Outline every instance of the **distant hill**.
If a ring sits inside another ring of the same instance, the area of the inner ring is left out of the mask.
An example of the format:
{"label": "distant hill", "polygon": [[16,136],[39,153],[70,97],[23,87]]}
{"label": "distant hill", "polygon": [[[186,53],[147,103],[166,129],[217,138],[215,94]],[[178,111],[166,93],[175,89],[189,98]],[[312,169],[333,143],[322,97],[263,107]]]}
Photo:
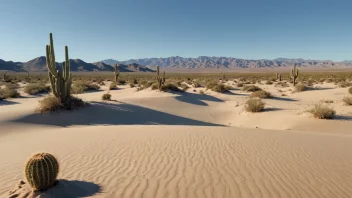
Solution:
{"label": "distant hill", "polygon": [[154,72],[156,71],[148,68],[148,67],[140,65],[136,63],[131,63],[133,64],[128,64],[126,68],[127,69],[133,72]]}
{"label": "distant hill", "polygon": [[114,69],[112,66],[101,61],[99,62],[91,63],[97,66],[101,71],[113,71]]}
{"label": "distant hill", "polygon": [[22,66],[21,63],[17,62],[16,63],[11,61],[5,61],[1,59],[0,60],[0,70],[16,71],[17,72],[25,71]]}
{"label": "distant hill", "polygon": [[158,65],[161,67],[168,68],[193,69],[197,68],[204,69],[215,68],[219,69],[244,68],[260,68],[267,67],[271,68],[280,67],[291,67],[295,62],[298,67],[322,67],[345,66],[352,66],[351,63],[338,62],[317,60],[291,59],[283,58],[279,58],[272,60],[268,60],[262,59],[260,60],[242,59],[227,57],[215,57],[201,56],[197,58],[187,58],[176,56],[175,57],[161,58],[152,58],[136,59],[132,59],[125,61],[117,61],[112,59],[102,60],[107,64],[117,62],[121,64],[130,64],[135,63],[146,66],[153,69]]}
{"label": "distant hill", "polygon": [[36,72],[43,71],[47,71],[46,62],[46,58],[45,56],[41,56],[24,63],[23,64],[23,68],[27,71]]}

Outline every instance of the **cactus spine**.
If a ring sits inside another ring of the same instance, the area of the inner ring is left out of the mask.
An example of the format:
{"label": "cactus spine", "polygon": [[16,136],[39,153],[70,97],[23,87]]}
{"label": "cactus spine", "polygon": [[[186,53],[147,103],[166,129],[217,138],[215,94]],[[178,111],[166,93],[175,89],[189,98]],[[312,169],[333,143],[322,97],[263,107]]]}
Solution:
{"label": "cactus spine", "polygon": [[115,67],[114,76],[115,82],[117,82],[119,75],[120,74],[118,69],[118,65],[116,62],[114,66]]}
{"label": "cactus spine", "polygon": [[279,82],[281,81],[281,73],[276,73],[276,77]]}
{"label": "cactus spine", "polygon": [[53,92],[54,96],[58,98],[59,98],[61,103],[66,107],[70,108],[71,98],[70,92],[72,81],[72,77],[70,71],[70,64],[68,54],[68,48],[69,47],[65,46],[65,61],[62,66],[62,71],[57,70],[56,66],[53,41],[52,33],[50,33],[50,45],[46,45],[46,57],[48,72],[48,74]]}
{"label": "cactus spine", "polygon": [[292,80],[294,87],[296,84],[296,80],[298,76],[299,72],[297,68],[296,69],[296,64],[295,62],[294,67],[291,71],[290,76]]}
{"label": "cactus spine", "polygon": [[45,190],[51,187],[55,184],[56,180],[59,170],[59,166],[58,162],[54,156],[48,153],[38,153],[34,155],[28,160],[28,161],[25,166],[25,176],[27,180],[33,191],[38,191]]}
{"label": "cactus spine", "polygon": [[163,86],[165,82],[165,70],[163,73],[163,77],[160,76],[160,68],[161,67],[157,66],[157,74],[158,88],[160,92],[162,88],[162,84]]}

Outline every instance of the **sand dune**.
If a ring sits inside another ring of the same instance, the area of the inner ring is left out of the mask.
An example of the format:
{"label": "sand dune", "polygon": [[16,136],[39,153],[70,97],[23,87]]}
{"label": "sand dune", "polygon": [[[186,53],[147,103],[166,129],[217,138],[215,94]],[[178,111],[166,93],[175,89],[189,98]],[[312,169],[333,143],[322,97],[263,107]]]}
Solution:
{"label": "sand dune", "polygon": [[[343,105],[341,101],[347,91],[347,88],[336,88],[330,84],[325,84],[310,91],[292,94],[288,88],[282,88],[280,93],[274,86],[260,85],[266,90],[274,94],[275,98],[265,99],[266,111],[256,114],[247,113],[243,109],[248,94],[236,89],[227,95],[206,91],[206,95],[197,94],[201,88],[191,89],[186,93],[163,93],[147,90],[137,92],[135,88],[122,87],[118,90],[111,91],[112,98],[117,101],[102,102],[100,98],[103,91],[83,94],[78,96],[90,102],[90,106],[77,111],[48,114],[35,114],[34,110],[40,97],[25,96],[0,105],[0,160],[0,180],[0,197],[9,197],[9,190],[13,190],[11,195],[21,197],[142,197],[146,198],[163,197],[328,197],[352,197],[352,191],[352,113],[352,107]],[[57,157],[61,165],[57,186],[43,193],[31,194],[27,184],[18,184],[23,179],[23,165],[34,152],[51,152]],[[319,120],[312,118],[305,112],[318,98],[333,100],[332,106],[337,112],[337,120]],[[280,96],[283,92],[288,96]]]}

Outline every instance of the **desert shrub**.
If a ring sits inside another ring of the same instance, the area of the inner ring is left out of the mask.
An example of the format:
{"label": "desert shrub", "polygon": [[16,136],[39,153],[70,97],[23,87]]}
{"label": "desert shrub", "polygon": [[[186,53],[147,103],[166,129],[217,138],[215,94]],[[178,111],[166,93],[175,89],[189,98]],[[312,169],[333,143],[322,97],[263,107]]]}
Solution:
{"label": "desert shrub", "polygon": [[105,85],[104,81],[101,81],[99,84],[103,86]]}
{"label": "desert shrub", "polygon": [[304,84],[300,83],[299,83],[295,85],[295,92],[301,92],[306,90],[307,88]]}
{"label": "desert shrub", "polygon": [[111,94],[107,93],[106,93],[102,95],[102,100],[111,100]]}
{"label": "desert shrub", "polygon": [[265,103],[259,98],[252,98],[248,100],[247,99],[245,107],[246,111],[251,112],[258,112],[262,111],[265,105]]}
{"label": "desert shrub", "polygon": [[153,83],[150,81],[142,81],[140,84],[141,86],[139,90],[145,89],[150,87],[150,85],[151,87]]}
{"label": "desert shrub", "polygon": [[[64,108],[64,106],[60,101],[59,99],[54,96],[47,96],[39,101],[39,106],[37,109],[37,111],[41,112],[41,113],[57,111]],[[71,109],[76,109],[85,106],[85,102],[79,98],[73,97],[72,96],[70,101],[71,103]]]}
{"label": "desert shrub", "polygon": [[349,93],[352,94],[352,88],[351,86],[348,90]]}
{"label": "desert shrub", "polygon": [[289,84],[286,82],[282,82],[284,81],[280,82],[277,82],[275,85],[275,87],[279,87],[284,88],[285,87],[289,87]]}
{"label": "desert shrub", "polygon": [[135,84],[132,82],[129,83],[129,84],[131,88],[135,87]]}
{"label": "desert shrub", "polygon": [[151,86],[152,91],[153,90],[157,90],[158,88],[158,83],[153,83]]}
{"label": "desert shrub", "polygon": [[273,82],[269,80],[268,82],[267,80],[265,84],[268,85],[272,85],[273,83]]}
{"label": "desert shrub", "polygon": [[309,112],[316,118],[323,119],[329,119],[333,118],[336,113],[333,109],[320,103],[316,103],[313,108],[308,111]]}
{"label": "desert shrub", "polygon": [[347,96],[345,97],[344,97],[342,101],[346,104],[344,105],[352,105],[352,96]]}
{"label": "desert shrub", "polygon": [[100,86],[92,83],[90,83],[83,81],[78,81],[74,83],[71,87],[71,93],[74,94],[79,94],[83,93],[87,91],[92,91],[101,89],[100,88]]}
{"label": "desert shrub", "polygon": [[126,80],[120,79],[119,79],[117,83],[119,85],[125,85],[126,84]]}
{"label": "desert shrub", "polygon": [[309,79],[307,82],[307,86],[313,86],[315,81],[313,79]]}
{"label": "desert shrub", "polygon": [[337,87],[344,88],[350,86],[350,83],[345,81],[342,81],[337,84],[339,86]]}
{"label": "desert shrub", "polygon": [[242,89],[244,90],[242,91],[250,92],[261,91],[262,89],[254,85],[245,85]]}
{"label": "desert shrub", "polygon": [[225,86],[225,85],[221,83],[217,83],[216,81],[211,81],[206,84],[206,88],[219,93],[223,93],[229,91],[230,86]]}
{"label": "desert shrub", "polygon": [[321,100],[321,102],[326,103],[333,103],[335,101],[331,100]]}
{"label": "desert shrub", "polygon": [[229,85],[225,85],[225,88],[227,91],[235,89],[233,87]]}
{"label": "desert shrub", "polygon": [[250,97],[253,98],[257,97],[258,98],[270,98],[272,97],[271,93],[263,90],[259,91],[256,91],[251,93]]}
{"label": "desert shrub", "polygon": [[117,88],[117,86],[116,82],[112,82],[109,86],[109,90],[113,90]]}
{"label": "desert shrub", "polygon": [[243,87],[245,85],[242,83],[237,83],[237,85],[235,86],[239,87]]}
{"label": "desert shrub", "polygon": [[51,89],[50,86],[48,86],[44,84],[35,83],[33,84],[29,84],[24,88],[24,92],[30,95],[35,95],[41,93],[46,93],[50,92]]}
{"label": "desert shrub", "polygon": [[182,90],[178,88],[178,86],[173,83],[168,83],[164,85],[162,85],[161,90],[162,91],[166,92],[169,91],[173,91],[182,92]]}
{"label": "desert shrub", "polygon": [[331,83],[332,82],[332,78],[331,80],[330,78],[325,81],[327,83]]}
{"label": "desert shrub", "polygon": [[181,84],[180,86],[184,92],[185,91],[188,90],[190,87],[189,86],[185,84]]}
{"label": "desert shrub", "polygon": [[20,93],[14,88],[10,86],[5,86],[5,88],[0,89],[0,98],[4,99],[9,98],[18,98],[20,95]]}
{"label": "desert shrub", "polygon": [[194,81],[193,84],[194,89],[195,88],[202,87],[202,86],[198,81]]}

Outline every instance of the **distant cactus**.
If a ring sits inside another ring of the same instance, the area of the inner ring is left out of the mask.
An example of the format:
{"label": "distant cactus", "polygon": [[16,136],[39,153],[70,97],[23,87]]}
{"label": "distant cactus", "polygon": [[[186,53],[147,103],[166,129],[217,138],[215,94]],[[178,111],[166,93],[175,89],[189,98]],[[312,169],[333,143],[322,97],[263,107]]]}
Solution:
{"label": "distant cactus", "polygon": [[3,75],[3,82],[10,82],[10,79],[9,74],[8,76],[6,71]]}
{"label": "distant cactus", "polygon": [[114,76],[115,82],[117,82],[119,75],[120,74],[118,69],[118,65],[116,62],[114,66],[115,67]]}
{"label": "distant cactus", "polygon": [[59,166],[58,162],[54,156],[48,153],[37,153],[30,158],[26,164],[25,169],[25,176],[29,184],[33,191],[40,191],[45,190],[55,185],[56,180],[59,170]]}
{"label": "distant cactus", "polygon": [[157,74],[158,88],[160,92],[162,89],[162,85],[164,85],[165,81],[165,70],[163,73],[163,77],[160,77],[160,69],[158,65],[157,68]]}
{"label": "distant cactus", "polygon": [[60,101],[65,107],[70,108],[71,104],[71,97],[70,93],[72,81],[72,77],[70,71],[70,64],[68,54],[68,48],[69,47],[65,46],[65,61],[62,66],[62,71],[57,70],[56,66],[53,41],[52,33],[50,33],[50,45],[46,45],[46,58],[49,78],[51,85],[53,93],[54,94],[56,98],[60,99]]}
{"label": "distant cactus", "polygon": [[296,67],[296,62],[294,65],[294,68],[291,70],[290,77],[292,80],[294,87],[296,84],[296,80],[298,76],[299,72],[299,71]]}
{"label": "distant cactus", "polygon": [[280,77],[282,77],[281,74],[282,73],[276,73],[276,79],[280,82],[282,78]]}

